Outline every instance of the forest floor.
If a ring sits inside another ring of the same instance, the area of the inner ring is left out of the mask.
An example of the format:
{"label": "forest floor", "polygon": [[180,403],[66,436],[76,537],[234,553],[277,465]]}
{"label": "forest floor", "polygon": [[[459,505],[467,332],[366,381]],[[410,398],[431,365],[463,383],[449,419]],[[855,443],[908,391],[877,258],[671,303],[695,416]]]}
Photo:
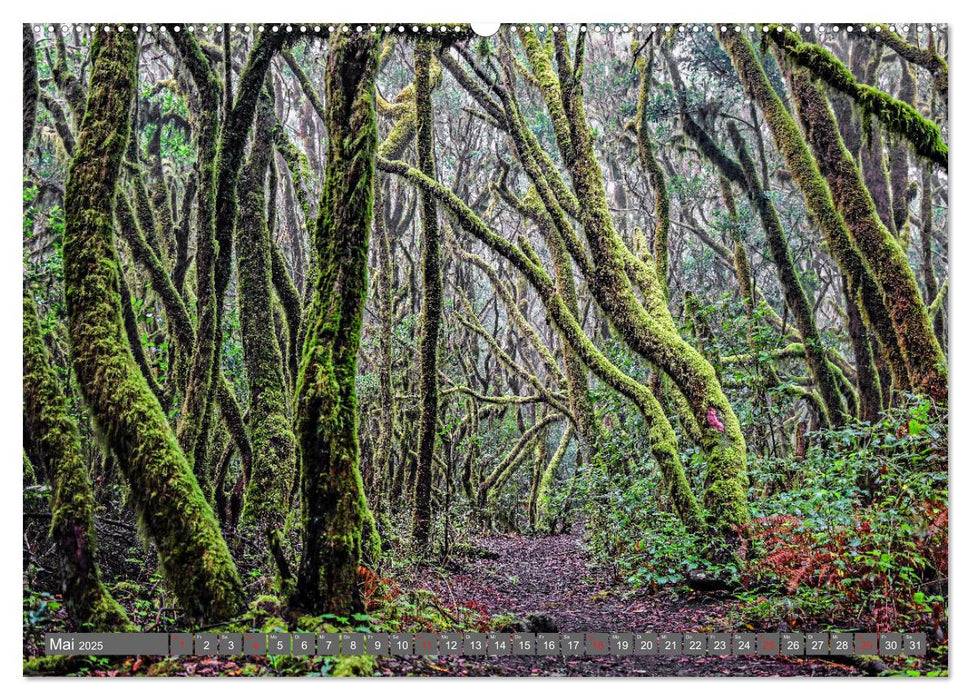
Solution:
{"label": "forest floor", "polygon": [[[427,591],[424,598],[453,620],[454,630],[507,629],[511,624],[539,617],[557,632],[705,632],[730,630],[739,602],[729,594],[686,592],[669,588],[652,592],[631,592],[608,569],[593,567],[577,533],[544,537],[515,535],[480,537],[441,567],[421,566],[396,577],[393,588],[398,592]],[[629,656],[565,657],[558,655],[472,657],[471,656],[381,656],[364,673],[382,676],[589,676],[595,677],[736,676],[836,676],[861,675],[861,670],[832,658],[680,656]],[[319,657],[186,657],[64,657],[71,661],[39,673],[105,676],[152,675],[162,676],[327,675],[337,656],[321,663]],[[36,643],[25,649],[25,659],[39,654]],[[63,607],[56,613],[61,627],[65,622]],[[462,619],[471,612],[475,619]]]}
{"label": "forest floor", "polygon": [[[445,604],[479,608],[490,616],[543,614],[554,624],[558,632],[676,632],[721,631],[733,602],[731,597],[700,593],[676,596],[670,591],[623,596],[607,571],[591,568],[577,534],[542,537],[502,536],[479,538],[475,557],[455,563],[449,576],[427,568],[417,572],[417,586],[434,591]],[[379,675],[465,676],[840,676],[860,674],[854,667],[825,660],[779,657],[658,656],[580,657],[544,656],[464,657],[383,657],[378,663]]]}

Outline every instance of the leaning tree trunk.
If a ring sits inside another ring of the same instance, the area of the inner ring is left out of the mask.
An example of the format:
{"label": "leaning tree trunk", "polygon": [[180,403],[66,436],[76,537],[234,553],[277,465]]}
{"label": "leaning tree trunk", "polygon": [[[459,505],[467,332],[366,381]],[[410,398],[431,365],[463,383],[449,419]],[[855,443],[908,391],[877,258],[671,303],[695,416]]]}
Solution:
{"label": "leaning tree trunk", "polygon": [[824,346],[816,324],[812,307],[797,273],[795,263],[779,215],[765,191],[768,184],[760,181],[740,133],[733,123],[729,121],[728,128],[730,137],[739,158],[739,162],[747,184],[749,196],[759,213],[769,249],[783,293],[786,305],[793,315],[805,348],[806,360],[818,389],[825,408],[825,418],[830,426],[838,427],[845,423],[848,418],[846,407],[839,390],[834,369],[827,359]]}
{"label": "leaning tree trunk", "polygon": [[301,486],[304,536],[295,602],[317,613],[345,613],[363,610],[356,572],[364,554],[369,554],[377,544],[373,521],[365,499],[359,464],[358,420],[355,382],[367,280],[368,239],[373,211],[374,164],[377,145],[377,121],[374,96],[379,44],[373,35],[340,35],[333,39],[326,75],[326,125],[328,132],[328,157],[319,217],[313,239],[319,263],[297,385],[297,434],[301,450]]}
{"label": "leaning tree trunk", "polygon": [[[561,32],[554,35],[558,71],[554,72],[550,56],[533,33],[519,30],[519,36],[553,122],[553,128],[560,152],[570,173],[579,206],[579,219],[592,253],[594,265],[591,291],[628,346],[666,374],[684,396],[700,428],[699,441],[707,459],[706,500],[713,524],[729,540],[735,539],[735,528],[749,520],[746,490],[747,484],[745,442],[737,416],[725,396],[712,367],[699,352],[678,336],[657,279],[649,290],[642,285],[643,303],[638,299],[631,284],[628,268],[638,263],[616,231],[606,200],[602,171],[594,153],[593,142],[585,114],[578,72],[582,67],[583,51],[577,51],[577,66],[570,63],[567,41]],[[571,224],[564,220],[562,209],[545,188],[537,187],[549,211],[562,220],[557,227],[566,235]],[[646,275],[642,282],[652,282]]]}
{"label": "leaning tree trunk", "polygon": [[95,556],[94,497],[81,449],[77,425],[70,413],[61,385],[47,354],[33,300],[26,289],[23,296],[23,383],[25,443],[30,443],[32,456],[44,467],[51,486],[51,537],[57,549],[61,572],[62,592],[73,620],[79,629],[88,628],[99,631],[114,629],[126,630],[133,628],[124,611],[103,586]]}
{"label": "leaning tree trunk", "polygon": [[804,69],[791,69],[788,74],[796,108],[823,174],[830,187],[835,204],[881,289],[903,353],[910,382],[914,388],[939,400],[947,397],[947,363],[923,304],[915,275],[900,244],[879,218],[855,163],[843,144],[831,109],[823,92]]}
{"label": "leaning tree trunk", "polygon": [[[537,292],[551,318],[561,332],[564,340],[583,363],[601,380],[637,406],[645,420],[651,452],[658,464],[674,508],[689,529],[698,533],[707,532],[700,507],[696,501],[681,465],[678,450],[677,437],[657,400],[645,385],[623,373],[600,351],[583,330],[578,319],[560,295],[552,278],[535,261],[535,252],[521,239],[524,248],[520,249],[489,229],[479,217],[453,192],[406,163],[379,159],[378,164],[384,170],[407,178],[424,191],[432,193],[450,212],[461,227],[508,260],[523,274]],[[491,486],[485,480],[486,490]]]}
{"label": "leaning tree trunk", "polygon": [[85,400],[109,448],[115,453],[130,487],[131,502],[145,532],[157,548],[162,571],[186,612],[193,617],[211,620],[228,619],[240,609],[243,594],[240,579],[212,511],[179,448],[161,405],[148,387],[132,355],[123,328],[118,276],[120,263],[113,241],[112,208],[121,163],[129,135],[131,106],[136,92],[138,39],[134,32],[103,32],[99,26],[92,51],[93,64],[89,96],[66,186],[64,250],[65,290],[74,367]]}
{"label": "leaning tree trunk", "polygon": [[216,166],[220,126],[218,115],[220,96],[218,79],[191,33],[170,33],[194,81],[201,105],[201,115],[196,124],[196,147],[198,153],[195,168],[198,185],[198,195],[195,266],[196,270],[196,335],[191,362],[187,370],[187,382],[177,430],[180,445],[200,472],[206,467],[196,458],[202,454],[201,444],[207,421],[218,325],[217,301],[215,293],[216,231]]}
{"label": "leaning tree trunk", "polygon": [[720,40],[731,58],[746,91],[758,105],[781,153],[805,199],[806,203],[826,241],[829,254],[846,277],[851,294],[878,341],[883,356],[894,377],[895,389],[907,389],[910,385],[901,345],[892,325],[882,292],[860,252],[851,239],[845,223],[837,211],[828,187],[795,121],[771,85],[749,41],[733,31],[719,33]]}
{"label": "leaning tree trunk", "polygon": [[35,41],[29,24],[24,23],[23,29],[23,153],[26,154],[35,125],[39,87],[37,69]]}

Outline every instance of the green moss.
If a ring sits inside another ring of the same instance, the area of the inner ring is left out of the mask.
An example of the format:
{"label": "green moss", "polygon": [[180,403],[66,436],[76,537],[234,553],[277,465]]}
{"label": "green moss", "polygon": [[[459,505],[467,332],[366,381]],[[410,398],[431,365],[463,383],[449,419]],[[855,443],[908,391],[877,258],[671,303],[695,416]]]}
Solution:
{"label": "green moss", "polygon": [[[891,145],[889,169],[891,189],[893,194],[891,231],[896,234],[905,252],[908,248],[910,240],[909,200],[911,195],[909,190],[912,183],[909,179],[909,155],[906,143],[900,142]],[[901,59],[901,75],[898,92],[898,100],[916,107],[916,82],[914,72],[910,65]]]}
{"label": "green moss", "polygon": [[378,165],[381,169],[407,178],[418,187],[433,194],[463,228],[509,261],[523,274],[539,295],[548,313],[577,357],[599,378],[638,407],[648,427],[648,435],[651,452],[657,462],[676,510],[688,528],[700,533],[705,530],[701,512],[681,467],[676,436],[658,401],[645,386],[623,373],[600,352],[582,329],[577,318],[557,291],[556,285],[543,268],[535,263],[531,257],[518,247],[491,231],[474,212],[451,191],[406,163],[388,161],[378,158]]}
{"label": "green moss", "polygon": [[[419,322],[420,333],[419,350],[419,401],[420,409],[417,444],[417,459],[414,486],[414,512],[412,535],[419,547],[427,546],[430,534],[432,498],[432,469],[437,431],[438,399],[438,346],[442,320],[443,284],[441,268],[440,235],[436,201],[430,193],[421,192],[422,219],[421,248],[422,298]],[[415,46],[415,127],[417,135],[416,149],[419,169],[428,176],[434,177],[435,171],[431,66],[433,55],[438,45],[434,39],[420,38]]]}
{"label": "green moss", "polygon": [[929,38],[929,48],[925,51],[911,44],[898,35],[885,24],[873,25],[867,25],[870,31],[868,36],[892,50],[907,61],[925,68],[931,74],[936,92],[944,101],[946,106],[948,100],[948,64],[934,49],[933,38]]}
{"label": "green moss", "polygon": [[774,264],[787,306],[792,314],[803,341],[807,362],[825,406],[824,419],[830,426],[841,426],[849,417],[834,374],[826,359],[823,345],[816,324],[813,310],[802,286],[781,220],[756,172],[754,163],[735,124],[729,121],[728,128],[730,137],[735,148],[747,182],[749,196],[759,213],[771,256]]}
{"label": "green moss", "polygon": [[69,65],[68,61],[66,44],[63,32],[55,32],[56,60],[51,67],[51,71],[54,81],[65,98],[72,113],[74,126],[79,126],[85,111],[85,91],[80,78],[76,74]]}
{"label": "green moss", "polygon": [[136,92],[137,37],[132,32],[102,32],[100,26],[96,34],[90,94],[67,183],[65,197],[66,230],[64,237],[65,292],[74,368],[86,402],[109,448],[114,451],[130,488],[131,501],[142,527],[157,548],[163,574],[188,616],[204,619],[224,619],[233,615],[241,604],[242,586],[213,514],[175,440],[162,408],[147,386],[130,352],[122,325],[118,281],[118,256],[113,244],[112,209],[122,156],[128,141],[130,108]]}
{"label": "green moss", "polygon": [[650,55],[650,60],[642,59],[638,60],[638,69],[641,75],[638,94],[636,124],[637,130],[638,155],[642,168],[647,172],[651,186],[654,191],[655,202],[654,209],[655,223],[653,245],[653,253],[658,277],[663,295],[667,299],[667,284],[669,251],[668,243],[670,224],[670,201],[665,180],[661,166],[654,153],[654,146],[648,122],[647,100],[651,82],[651,73],[653,66],[653,46]]}
{"label": "green moss", "polygon": [[318,116],[322,121],[326,121],[326,111],[311,81],[290,52],[285,50],[281,53],[289,68],[296,78],[309,102]]}
{"label": "green moss", "polygon": [[183,665],[177,658],[170,658],[168,659],[163,659],[151,665],[147,671],[146,675],[150,677],[170,677],[179,675],[185,672]]}
{"label": "green moss", "polygon": [[190,317],[182,298],[172,282],[165,265],[148,242],[127,198],[119,194],[115,204],[115,211],[119,226],[119,231],[130,247],[134,259],[148,274],[153,289],[160,298],[168,321],[171,325],[175,341],[181,349],[179,353],[189,355],[195,343],[195,334]]}
{"label": "green moss", "polygon": [[[195,84],[200,105],[195,131],[197,157],[196,162],[196,176],[198,191],[195,264],[196,270],[196,339],[177,427],[178,440],[184,451],[195,463],[197,456],[203,452],[210,418],[214,370],[216,366],[217,319],[218,313],[215,289],[216,242],[216,164],[220,125],[219,112],[221,98],[219,80],[194,36],[188,32],[170,32],[171,37]],[[204,471],[204,465],[199,464],[200,471]]]}
{"label": "green moss", "polygon": [[[71,416],[57,376],[47,354],[33,300],[26,289],[23,296],[23,384],[25,437],[43,465],[51,486],[51,520],[50,535],[57,549],[61,575],[61,589],[73,622],[81,629],[108,630],[131,630],[132,626],[123,610],[107,591],[101,581],[96,558],[96,542],[94,526],[94,498],[83,455],[77,425]],[[31,467],[25,453],[24,466]]]}
{"label": "green moss", "polygon": [[369,655],[361,655],[359,656],[347,656],[337,657],[331,672],[332,677],[366,677],[375,675],[377,668],[377,658]]}
{"label": "green moss", "polygon": [[23,661],[22,670],[24,676],[65,676],[79,671],[87,661],[87,657],[68,655],[60,655],[56,656],[41,656]]}
{"label": "green moss", "polygon": [[[69,158],[72,155],[75,144],[75,140],[73,132],[63,108],[55,97],[46,91],[39,92],[39,99],[49,114],[54,123],[55,130],[60,138],[65,152]],[[25,114],[25,119],[36,119],[36,114]],[[36,98],[33,106],[36,113]]]}
{"label": "green moss", "polygon": [[[699,425],[703,426],[701,444],[708,462],[706,504],[718,529],[728,537],[735,526],[747,522],[745,444],[736,415],[721,389],[711,365],[677,334],[662,295],[644,293],[645,303],[638,300],[626,273],[633,257],[615,229],[606,198],[603,174],[594,152],[592,139],[575,74],[565,68],[567,49],[565,36],[554,35],[559,75],[558,80],[553,73],[549,57],[539,46],[534,34],[520,30],[519,37],[525,48],[553,122],[561,155],[569,171],[579,207],[578,216],[594,261],[592,293],[615,327],[630,347],[666,374],[687,400]],[[546,195],[536,179],[531,176],[547,208],[559,206]],[[719,416],[724,429],[715,428],[707,417],[712,411]],[[561,231],[568,227],[557,225]]]}
{"label": "green moss", "polygon": [[770,83],[749,41],[733,31],[719,33],[720,39],[734,64],[744,87],[759,106],[777,145],[806,201],[808,208],[824,236],[829,253],[846,277],[851,297],[859,306],[861,313],[877,338],[886,361],[898,381],[898,388],[904,389],[908,386],[906,369],[899,341],[890,321],[890,316],[881,290],[860,251],[852,241],[845,223],[836,209],[829,188],[799,131],[798,127]]}
{"label": "green moss", "polygon": [[568,426],[561,437],[556,449],[549,461],[542,470],[536,489],[534,522],[537,529],[549,530],[551,526],[549,508],[551,500],[551,493],[554,480],[574,434],[572,426]]}
{"label": "green moss", "polygon": [[30,23],[24,23],[22,29],[23,79],[23,111],[22,115],[23,127],[23,151],[25,155],[30,143],[35,125],[37,105],[39,90],[35,42]]}
{"label": "green moss", "polygon": [[404,110],[398,119],[396,119],[386,138],[379,147],[379,154],[386,158],[396,159],[401,157],[415,136],[416,130],[416,117],[414,104],[404,105]]}
{"label": "green moss", "polygon": [[384,183],[378,174],[375,189],[375,217],[374,232],[377,239],[378,275],[377,283],[379,324],[378,339],[378,374],[380,415],[374,460],[372,491],[375,495],[375,509],[379,517],[387,518],[383,500],[384,494],[389,491],[393,480],[393,455],[395,412],[395,399],[392,381],[392,366],[393,362],[392,345],[394,321],[393,276],[391,244],[384,204]]}
{"label": "green moss", "polygon": [[946,361],[924,308],[915,275],[899,242],[881,221],[855,162],[843,144],[834,116],[825,95],[802,69],[794,69],[787,73],[797,110],[822,173],[829,185],[834,202],[863,258],[870,268],[881,290],[906,365],[910,386],[941,401],[947,397],[947,380]]}
{"label": "green moss", "polygon": [[277,340],[271,305],[266,302],[272,298],[272,241],[266,218],[266,175],[272,153],[271,128],[275,118],[267,95],[260,102],[253,147],[240,182],[242,201],[238,230],[239,246],[237,255],[241,333],[247,381],[250,393],[249,423],[253,454],[252,468],[248,477],[242,522],[257,524],[268,532],[281,531],[290,508],[289,498],[296,472],[296,441],[291,425],[290,404],[282,353]]}
{"label": "green moss", "polygon": [[822,80],[830,86],[854,99],[865,115],[877,118],[888,130],[904,137],[913,145],[916,154],[946,168],[948,164],[948,149],[941,136],[940,129],[935,123],[925,118],[911,105],[869,85],[857,83],[852,73],[824,47],[801,40],[798,35],[782,25],[772,25],[767,35],[779,46],[792,61],[810,70],[814,77]]}
{"label": "green moss", "polygon": [[375,105],[375,81],[379,45],[376,36],[342,33],[332,41],[326,84],[327,167],[314,240],[319,263],[297,383],[296,432],[300,447],[303,547],[295,601],[315,614],[357,612],[363,608],[358,585],[358,569],[362,556],[362,529],[369,516],[359,466],[358,415],[355,383],[367,278],[368,246],[373,210],[374,167],[377,145],[377,119]]}
{"label": "green moss", "polygon": [[501,488],[509,479],[528,456],[530,448],[537,441],[543,439],[549,426],[554,422],[562,419],[562,415],[550,414],[535,422],[529,429],[524,431],[518,440],[488,476],[481,483],[478,488],[477,501],[479,507],[484,508],[489,498],[496,499]]}

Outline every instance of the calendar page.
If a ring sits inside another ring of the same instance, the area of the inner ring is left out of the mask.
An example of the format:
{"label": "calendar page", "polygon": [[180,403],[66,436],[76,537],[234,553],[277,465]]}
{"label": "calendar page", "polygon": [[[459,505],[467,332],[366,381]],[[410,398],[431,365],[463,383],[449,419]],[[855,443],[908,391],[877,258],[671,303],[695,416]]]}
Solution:
{"label": "calendar page", "polygon": [[318,23],[28,23],[23,25],[23,650],[24,676],[598,676],[939,676],[948,674],[949,29],[942,23]]}

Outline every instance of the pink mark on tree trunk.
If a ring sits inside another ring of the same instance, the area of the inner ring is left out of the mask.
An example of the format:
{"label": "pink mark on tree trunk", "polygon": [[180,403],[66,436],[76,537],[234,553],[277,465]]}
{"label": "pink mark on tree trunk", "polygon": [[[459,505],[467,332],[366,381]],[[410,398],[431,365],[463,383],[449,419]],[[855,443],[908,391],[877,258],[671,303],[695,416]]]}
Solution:
{"label": "pink mark on tree trunk", "polygon": [[709,426],[714,429],[720,432],[725,432],[725,425],[719,420],[715,407],[709,407],[706,414],[706,418]]}

